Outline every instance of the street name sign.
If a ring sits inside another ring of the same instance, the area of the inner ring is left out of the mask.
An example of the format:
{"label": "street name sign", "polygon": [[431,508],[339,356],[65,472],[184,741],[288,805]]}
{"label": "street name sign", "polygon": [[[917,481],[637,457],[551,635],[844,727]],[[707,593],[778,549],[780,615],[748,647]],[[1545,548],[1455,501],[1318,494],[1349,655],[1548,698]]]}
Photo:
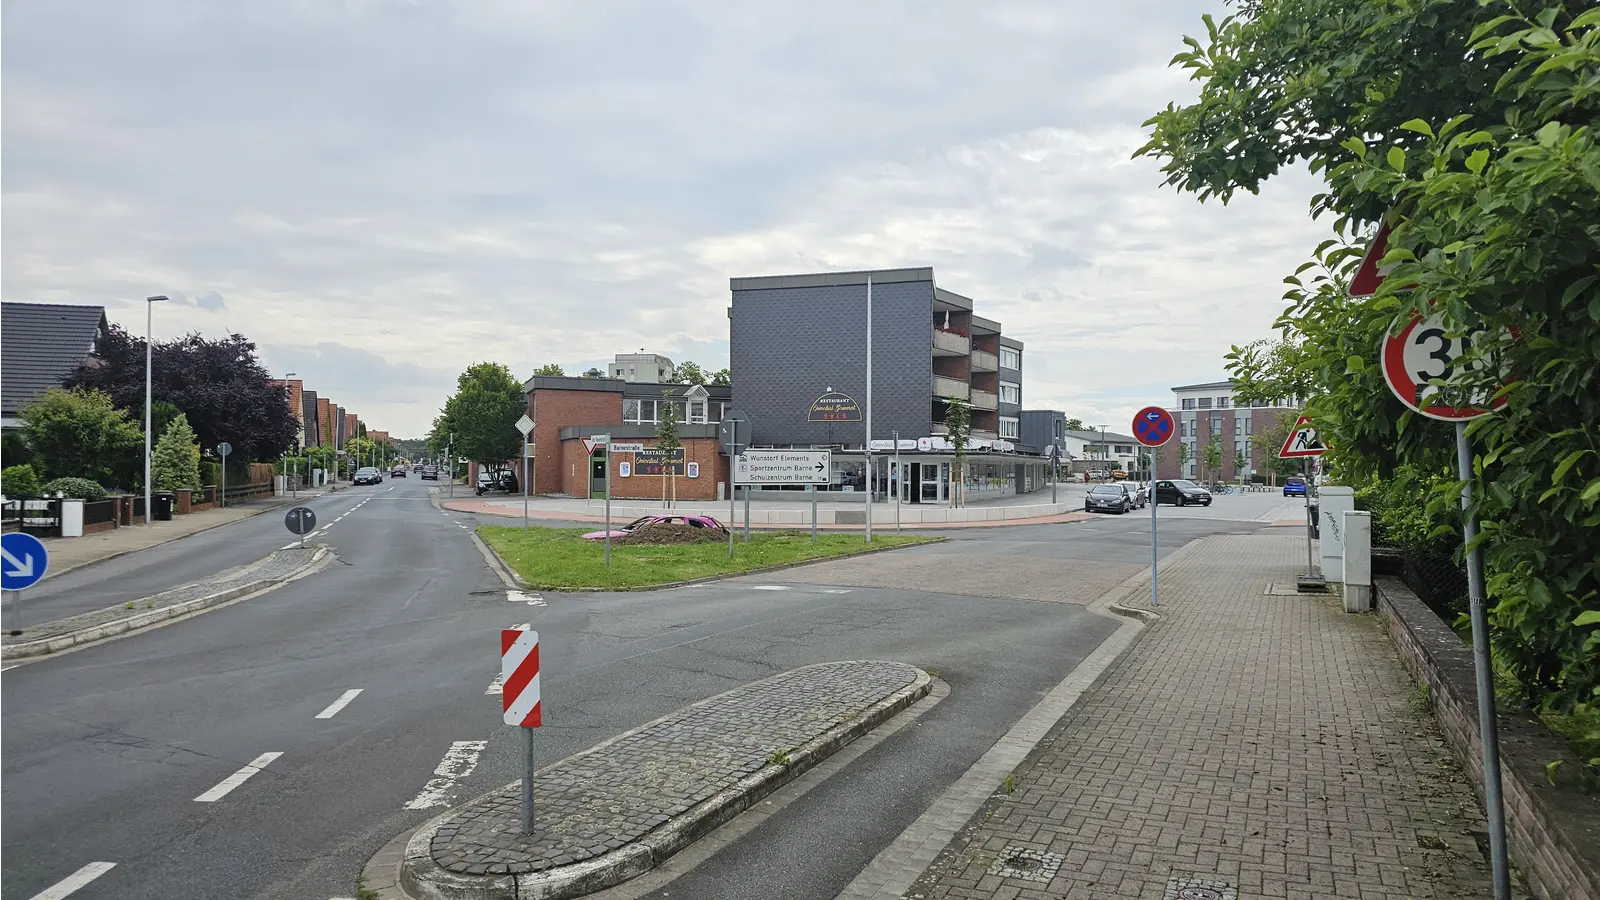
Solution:
{"label": "street name sign", "polygon": [[35,584],[44,577],[48,569],[48,553],[41,541],[29,534],[22,532],[13,532],[0,536],[0,589],[12,591],[23,590]]}
{"label": "street name sign", "polygon": [[592,455],[598,447],[609,444],[610,435],[595,435],[588,438],[582,439],[587,453]]}
{"label": "street name sign", "polygon": [[735,458],[733,479],[735,484],[773,484],[784,485],[829,484],[831,472],[831,450],[748,450]]}
{"label": "street name sign", "polygon": [[1317,431],[1308,416],[1299,416],[1279,453],[1279,458],[1319,457],[1326,452],[1326,447],[1321,441]]}
{"label": "street name sign", "polygon": [[645,445],[641,442],[612,442],[609,446],[609,451],[621,453],[624,452],[637,453],[645,450]]}
{"label": "street name sign", "polygon": [[1134,417],[1132,425],[1135,438],[1142,445],[1152,447],[1160,446],[1169,441],[1176,431],[1172,414],[1161,407],[1150,406],[1140,410]]}

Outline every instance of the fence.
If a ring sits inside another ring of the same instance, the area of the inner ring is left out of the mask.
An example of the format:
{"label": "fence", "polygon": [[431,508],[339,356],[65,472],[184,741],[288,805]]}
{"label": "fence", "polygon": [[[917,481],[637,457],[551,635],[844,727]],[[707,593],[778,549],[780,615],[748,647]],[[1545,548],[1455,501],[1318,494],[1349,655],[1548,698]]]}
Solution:
{"label": "fence", "polygon": [[7,530],[23,530],[40,536],[60,536],[61,500],[52,498],[18,497],[5,499],[3,506],[3,520]]}
{"label": "fence", "polygon": [[83,506],[83,526],[85,534],[113,529],[118,525],[117,508],[120,502],[114,498],[101,501],[85,502]]}

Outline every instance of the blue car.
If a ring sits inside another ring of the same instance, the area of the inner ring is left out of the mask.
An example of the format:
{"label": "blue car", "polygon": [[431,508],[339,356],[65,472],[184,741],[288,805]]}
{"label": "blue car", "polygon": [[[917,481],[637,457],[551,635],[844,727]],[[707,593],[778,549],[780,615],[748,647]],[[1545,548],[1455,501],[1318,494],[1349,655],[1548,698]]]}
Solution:
{"label": "blue car", "polygon": [[1285,479],[1283,487],[1283,496],[1287,497],[1292,496],[1305,496],[1307,492],[1307,484],[1304,478],[1299,476],[1291,476]]}

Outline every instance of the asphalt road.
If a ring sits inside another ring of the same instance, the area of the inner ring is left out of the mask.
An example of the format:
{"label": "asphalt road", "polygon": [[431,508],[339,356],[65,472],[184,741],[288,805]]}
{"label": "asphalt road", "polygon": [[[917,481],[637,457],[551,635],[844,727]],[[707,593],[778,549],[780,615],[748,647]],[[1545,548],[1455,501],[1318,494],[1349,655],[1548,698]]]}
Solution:
{"label": "asphalt road", "polygon": [[[773,591],[731,581],[656,593],[542,596],[539,605],[511,602],[466,534],[472,517],[435,510],[422,483],[400,481],[320,500],[339,521],[326,535],[339,559],[326,569],[274,592],[163,628],[8,670],[0,679],[4,733],[0,827],[4,900],[26,900],[93,862],[115,863],[73,898],[320,898],[353,895],[355,877],[373,851],[445,807],[410,808],[432,778],[441,803],[459,802],[519,778],[513,731],[499,724],[499,697],[485,694],[498,668],[498,629],[527,621],[540,631],[546,725],[537,734],[538,764],[552,762],[706,696],[797,666],[833,659],[887,658],[935,669],[953,691],[918,724],[890,739],[671,888],[675,896],[829,898],[1115,626],[1077,606],[902,591],[793,584]],[[1149,553],[1128,516],[1069,525],[940,532],[958,548],[972,540],[1003,544],[1007,551],[1141,562]],[[211,532],[220,545],[250,544],[257,522],[280,529],[265,549],[283,545],[282,524],[264,516]],[[1164,531],[1164,553],[1196,535],[1253,526],[1190,519]],[[230,779],[254,761],[262,768],[218,796]],[[235,564],[218,549],[216,567]]]}

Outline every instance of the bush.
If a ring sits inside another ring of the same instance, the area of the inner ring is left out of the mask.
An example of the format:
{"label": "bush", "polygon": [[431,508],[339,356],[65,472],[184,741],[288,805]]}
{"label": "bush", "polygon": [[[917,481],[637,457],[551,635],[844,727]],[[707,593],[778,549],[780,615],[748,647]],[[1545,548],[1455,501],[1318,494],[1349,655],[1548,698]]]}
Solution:
{"label": "bush", "polygon": [[200,488],[199,466],[200,454],[194,433],[183,414],[179,413],[169,424],[154,447],[151,480],[155,489],[166,491]]}
{"label": "bush", "polygon": [[28,496],[36,496],[39,492],[39,482],[38,477],[31,465],[22,464],[7,467],[0,471],[0,490],[4,491],[6,495],[15,497]]}
{"label": "bush", "polygon": [[67,498],[83,499],[89,501],[98,501],[106,499],[107,492],[101,485],[87,479],[71,477],[56,478],[40,487],[40,495],[55,497],[59,492]]}

